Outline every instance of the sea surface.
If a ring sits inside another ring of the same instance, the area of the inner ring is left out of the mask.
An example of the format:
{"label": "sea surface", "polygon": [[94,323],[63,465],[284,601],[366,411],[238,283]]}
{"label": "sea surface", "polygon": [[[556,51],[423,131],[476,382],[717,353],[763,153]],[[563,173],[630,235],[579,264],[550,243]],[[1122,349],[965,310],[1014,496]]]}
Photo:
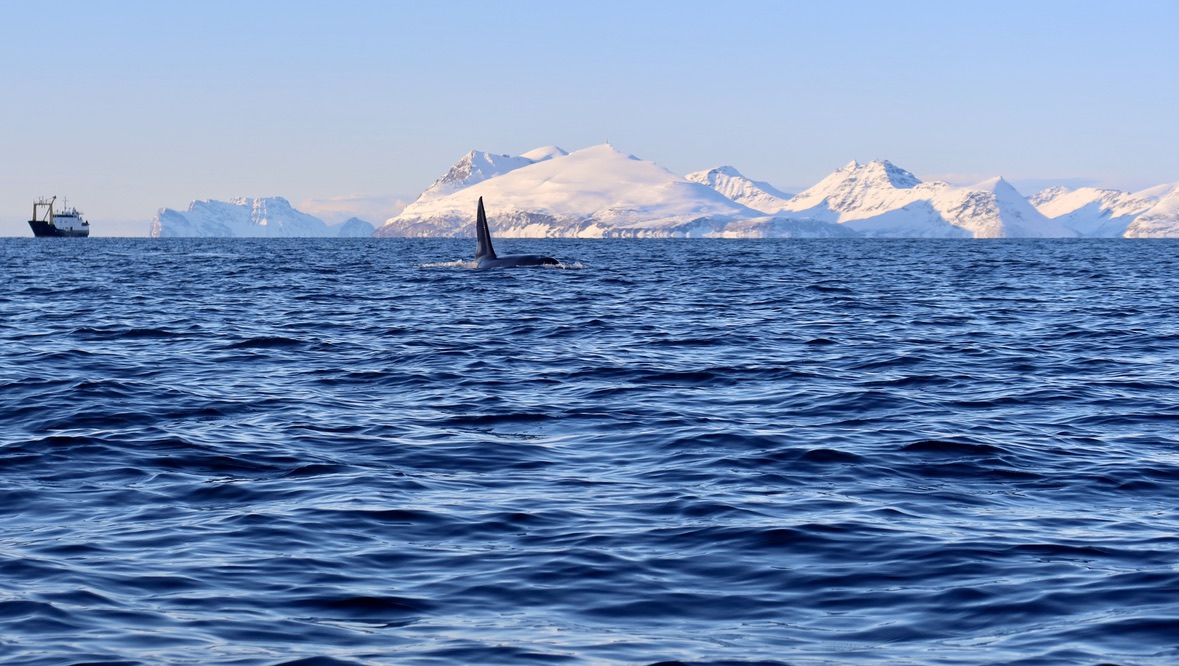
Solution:
{"label": "sea surface", "polygon": [[552,254],[563,267],[472,271],[472,240],[364,239],[26,239],[0,239],[0,663],[8,665],[300,664],[310,666],[409,664],[1179,664],[1179,241],[1135,240],[500,240],[501,252]]}

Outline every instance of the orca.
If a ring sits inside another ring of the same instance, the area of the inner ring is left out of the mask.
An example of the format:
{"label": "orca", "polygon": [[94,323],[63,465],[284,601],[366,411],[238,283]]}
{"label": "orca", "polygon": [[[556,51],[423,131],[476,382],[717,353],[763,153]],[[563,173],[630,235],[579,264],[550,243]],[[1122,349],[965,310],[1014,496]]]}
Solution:
{"label": "orca", "polygon": [[475,259],[477,269],[482,270],[488,269],[527,266],[558,265],[559,261],[550,257],[538,255],[511,255],[501,257],[497,256],[493,248],[482,197],[480,197],[478,203],[476,225],[476,235],[477,241]]}

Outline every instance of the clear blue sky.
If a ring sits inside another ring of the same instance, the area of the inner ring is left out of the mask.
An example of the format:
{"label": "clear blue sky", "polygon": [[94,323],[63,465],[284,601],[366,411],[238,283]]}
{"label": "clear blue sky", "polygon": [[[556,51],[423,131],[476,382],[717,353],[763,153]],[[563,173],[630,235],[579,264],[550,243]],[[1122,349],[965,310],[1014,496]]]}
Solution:
{"label": "clear blue sky", "polygon": [[575,2],[207,1],[13,1],[0,4],[0,235],[29,235],[26,222],[36,195],[62,194],[109,230],[142,235],[158,207],[185,208],[191,199],[284,195],[296,205],[347,196],[413,198],[471,148],[513,154],[551,143],[571,151],[610,139],[617,147],[680,173],[727,164],[788,190],[808,186],[851,159],[886,158],[924,178],[967,182],[1001,174],[1025,190],[1053,181],[1134,189],[1179,179],[1179,3],[1174,0],[869,1],[665,2],[650,0]]}

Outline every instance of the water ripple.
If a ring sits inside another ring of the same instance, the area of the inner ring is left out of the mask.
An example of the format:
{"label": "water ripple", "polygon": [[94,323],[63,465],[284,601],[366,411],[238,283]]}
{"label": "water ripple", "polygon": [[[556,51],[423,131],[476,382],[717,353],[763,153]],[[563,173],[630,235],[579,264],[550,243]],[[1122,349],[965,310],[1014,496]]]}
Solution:
{"label": "water ripple", "polygon": [[307,665],[501,663],[752,664],[1169,664],[1179,661],[1179,602],[1179,323],[1168,300],[1179,286],[1179,251],[1171,241],[522,241],[519,250],[568,257],[574,270],[471,272],[467,240],[346,240],[90,239],[83,243],[0,241],[0,583],[0,662],[22,665],[200,663]]}

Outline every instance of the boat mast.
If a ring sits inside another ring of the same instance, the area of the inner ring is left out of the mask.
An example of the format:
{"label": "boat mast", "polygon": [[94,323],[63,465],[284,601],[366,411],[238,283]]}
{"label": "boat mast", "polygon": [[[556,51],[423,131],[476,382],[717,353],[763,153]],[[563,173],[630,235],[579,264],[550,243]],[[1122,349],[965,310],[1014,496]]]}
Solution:
{"label": "boat mast", "polygon": [[[33,221],[45,221],[52,225],[54,221],[54,216],[53,205],[57,197],[55,196],[48,200],[42,198],[34,202],[33,207]],[[44,220],[40,220],[38,217],[38,209],[42,207],[47,209]]]}

